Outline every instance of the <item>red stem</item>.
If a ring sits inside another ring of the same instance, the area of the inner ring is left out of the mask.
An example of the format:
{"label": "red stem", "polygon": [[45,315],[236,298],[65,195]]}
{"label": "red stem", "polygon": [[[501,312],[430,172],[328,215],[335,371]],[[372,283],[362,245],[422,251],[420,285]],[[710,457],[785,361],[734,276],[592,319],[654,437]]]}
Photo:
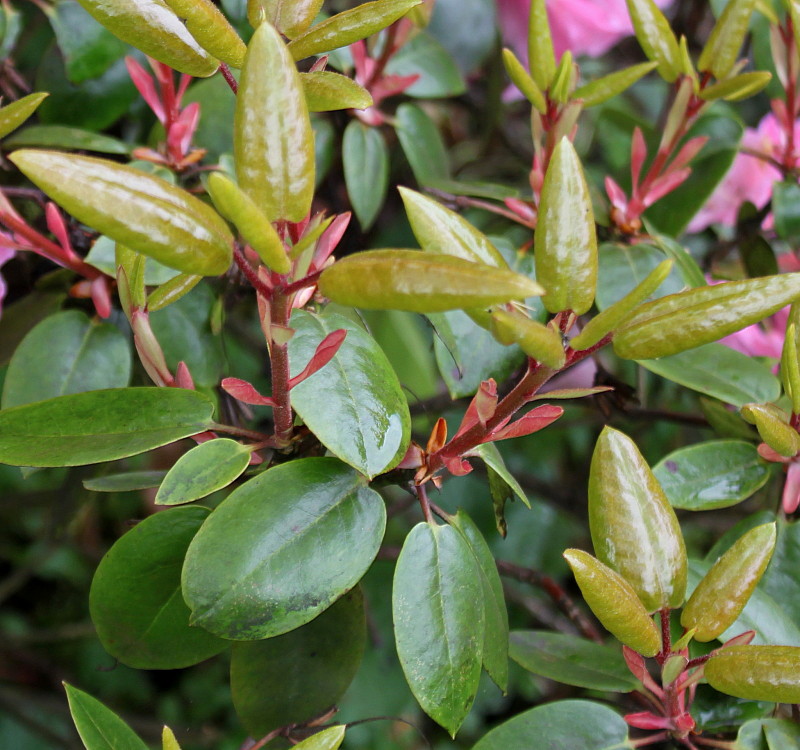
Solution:
{"label": "red stem", "polygon": [[219,71],[230,88],[235,96],[238,92],[238,83],[232,74],[229,67],[224,63],[220,63]]}
{"label": "red stem", "polygon": [[273,296],[273,290],[264,283],[259,277],[255,269],[250,265],[241,249],[234,247],[233,256],[236,264],[251,284],[256,290],[258,294],[268,300]]}

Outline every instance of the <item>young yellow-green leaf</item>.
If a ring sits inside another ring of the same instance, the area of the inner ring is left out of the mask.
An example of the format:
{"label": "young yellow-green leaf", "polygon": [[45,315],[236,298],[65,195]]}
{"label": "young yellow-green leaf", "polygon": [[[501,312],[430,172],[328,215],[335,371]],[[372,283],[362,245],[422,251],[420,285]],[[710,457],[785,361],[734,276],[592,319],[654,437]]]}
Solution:
{"label": "young yellow-green leaf", "polygon": [[709,71],[718,79],[723,79],[730,73],[733,68],[747,32],[751,15],[755,6],[755,0],[729,0],[717,22],[702,51],[697,64],[698,70],[702,72]]}
{"label": "young yellow-green leaf", "polygon": [[529,356],[548,367],[557,370],[564,366],[566,356],[560,333],[552,328],[518,313],[512,313],[499,308],[491,313],[492,325],[491,330],[496,339],[505,345],[516,344]]}
{"label": "young yellow-green leaf", "polygon": [[380,495],[365,486],[366,478],[336,458],[304,458],[273,467],[238,487],[216,509],[191,542],[183,569],[183,596],[193,613],[191,622],[230,640],[256,640],[280,635],[308,623],[356,585],[372,563],[382,541],[385,525],[385,505]]}
{"label": "young yellow-green leaf", "polygon": [[781,355],[780,374],[785,393],[791,401],[793,413],[800,413],[800,357],[798,353],[797,328],[795,321],[798,311],[797,305],[793,305],[788,322]]}
{"label": "young yellow-green leaf", "polygon": [[570,345],[573,349],[578,351],[590,348],[624,321],[632,311],[658,289],[671,272],[673,265],[673,260],[665,260],[654,269],[633,289],[621,299],[591,319],[579,334],[570,341]]}
{"label": "young yellow-green leaf", "polygon": [[344,47],[374,34],[401,18],[412,8],[420,4],[421,0],[375,0],[357,6],[350,10],[339,13],[312,27],[289,43],[288,48],[295,60],[301,60],[310,56]]}
{"label": "young yellow-green leaf", "polygon": [[348,109],[366,109],[373,105],[372,95],[363,87],[351,78],[332,71],[314,71],[306,73],[301,73],[300,77],[308,108],[310,112],[318,112]]}
{"label": "young yellow-green leaf", "polygon": [[721,692],[743,699],[787,703],[800,703],[800,647],[740,645],[727,647],[714,653],[705,665],[704,676],[710,685]]}
{"label": "young yellow-green leaf", "polygon": [[562,554],[572,570],[585,601],[602,625],[621,642],[646,657],[652,657],[661,650],[661,637],[658,629],[631,585],[619,574],[584,551],[570,548]]}
{"label": "young yellow-green leaf", "polygon": [[531,0],[528,28],[528,50],[529,66],[532,77],[539,89],[544,92],[548,90],[555,76],[556,64],[554,50],[546,7],[545,0]]}
{"label": "young yellow-green leaf", "polygon": [[202,280],[202,276],[190,274],[180,274],[159,286],[151,293],[147,297],[147,307],[150,312],[156,312],[179,300],[193,289]]}
{"label": "young yellow-green leaf", "polygon": [[209,193],[215,205],[222,215],[234,224],[244,240],[255,250],[268,268],[282,274],[288,273],[291,269],[291,264],[281,239],[271,222],[260,210],[248,194],[244,192],[230,179],[220,172],[215,172],[208,179],[207,185]]}
{"label": "young yellow-green leaf", "polygon": [[470,262],[461,258],[409,250],[388,249],[369,251],[346,257],[323,271],[319,283],[320,292],[339,304],[369,309],[393,309],[424,313],[481,307],[513,300],[521,300],[542,293],[542,288],[530,278],[508,270]]}
{"label": "young yellow-green leaf", "polygon": [[264,22],[258,28],[250,41],[237,96],[234,123],[234,155],[239,186],[254,202],[270,221],[287,220],[299,223],[309,213],[314,190],[314,138],[302,85],[294,63],[281,37],[269,23]]}
{"label": "young yellow-green leaf", "polygon": [[596,233],[591,199],[580,161],[572,143],[565,136],[556,147],[545,176],[539,209],[539,217],[534,239],[534,247],[537,278],[546,290],[542,300],[547,310],[553,313],[569,310],[581,315],[590,309],[594,300],[598,270]]}
{"label": "young yellow-green leaf", "polygon": [[363,231],[368,230],[376,218],[385,201],[389,182],[390,160],[389,150],[383,135],[379,128],[367,126],[354,118],[346,127],[342,142],[342,160],[346,186],[349,199]]}
{"label": "young yellow-green leaf", "polygon": [[792,24],[793,33],[796,47],[800,50],[800,0],[785,0],[784,4],[788,9]]}
{"label": "young yellow-green leaf", "polygon": [[248,0],[247,15],[250,23],[254,28],[258,27],[262,20],[266,20],[288,38],[292,39],[301,34],[311,25],[319,12],[324,0],[292,0],[288,2],[284,0]]}
{"label": "young yellow-green leaf", "polygon": [[18,466],[50,467],[92,464],[131,456],[207,430],[212,424],[213,404],[207,397],[195,391],[173,388],[149,388],[99,390],[63,396],[0,411],[0,462]]}
{"label": "young yellow-green leaf", "polygon": [[753,71],[740,74],[707,87],[699,91],[699,96],[706,101],[710,101],[721,98],[727,101],[739,101],[757,93],[768,85],[772,77],[771,73],[764,71]]}
{"label": "young yellow-green leaf", "polygon": [[168,726],[164,726],[162,732],[162,750],[182,750],[172,730]]}
{"label": "young yellow-green leaf", "polygon": [[200,628],[188,626],[190,613],[180,593],[182,564],[189,544],[209,514],[206,508],[193,507],[176,509],[151,515],[117,540],[101,561],[93,578],[89,600],[91,618],[103,647],[113,656],[128,666],[143,669],[172,669],[188,667],[213,656],[227,648],[227,642]]}
{"label": "young yellow-green leaf", "polygon": [[777,275],[701,287],[660,298],[642,306],[621,325],[614,337],[614,349],[619,356],[628,359],[653,359],[668,356],[709,343],[748,326],[771,315],[800,296],[800,272]]}
{"label": "young yellow-green leaf", "polygon": [[555,76],[550,88],[550,97],[556,102],[560,104],[566,104],[571,97],[571,93],[575,82],[576,72],[572,54],[568,49],[562,56],[556,69]]}
{"label": "young yellow-green leaf", "polygon": [[218,438],[197,445],[182,456],[169,471],[161,485],[155,499],[156,505],[177,505],[190,502],[206,496],[229,485],[244,472],[250,461],[250,452],[248,448],[233,440],[225,438]]}
{"label": "young yellow-green leaf", "polygon": [[340,746],[344,738],[346,729],[345,725],[340,725],[325,729],[294,746],[296,750],[337,750]]}
{"label": "young yellow-green leaf", "polygon": [[427,252],[447,255],[504,269],[509,265],[488,238],[460,215],[418,192],[404,187],[399,188],[412,230],[421,247]]}
{"label": "young yellow-green leaf", "polygon": [[204,49],[218,59],[237,69],[242,67],[246,52],[246,45],[221,12],[211,0],[165,0],[166,4],[184,21],[188,30]]}
{"label": "young yellow-green leaf", "polygon": [[622,576],[633,588],[649,613],[664,607],[681,607],[685,595],[687,576],[686,551],[677,518],[664,493],[633,441],[619,431],[606,427],[598,439],[592,458],[589,482],[589,513],[590,529],[596,555],[604,563]]}
{"label": "young yellow-green leaf", "polygon": [[148,750],[147,746],[123,720],[99,701],[88,694],[64,682],[71,715],[86,750]]}
{"label": "young yellow-green leaf", "polygon": [[183,73],[197,77],[208,77],[217,70],[219,63],[199,44],[181,20],[163,0],[78,0],[83,7],[93,18],[123,41],[135,47],[151,57]]}
{"label": "young yellow-green leaf", "polygon": [[536,109],[544,115],[547,111],[547,103],[543,93],[532,76],[524,67],[511,50],[507,48],[503,50],[503,60],[505,68],[512,82],[523,94]]}
{"label": "young yellow-green leaf", "polygon": [[668,82],[672,82],[676,79],[682,68],[681,57],[678,43],[667,19],[653,0],[626,0],[636,36],[647,58],[658,64],[658,73]]}
{"label": "young yellow-green leaf", "polygon": [[776,529],[775,522],[758,526],[745,534],[731,546],[729,550],[719,558],[701,581],[684,607],[681,617],[681,624],[687,629],[696,629],[694,637],[697,641],[707,642],[716,638],[733,624],[746,604],[767,567],[774,551],[776,540]]}
{"label": "young yellow-green leaf", "polygon": [[99,158],[42,150],[19,150],[8,156],[29,179],[74,217],[118,242],[171,267],[194,275],[219,275],[227,270],[231,261],[233,237],[225,223],[212,208],[191,194],[161,179],[134,168]]}
{"label": "young yellow-green leaf", "polygon": [[781,455],[790,458],[795,456],[800,450],[800,436],[797,432],[789,423],[789,415],[774,404],[757,404],[753,403],[744,405],[741,410],[742,417],[748,422],[755,425],[763,441],[771,448]]}
{"label": "young yellow-green leaf", "polygon": [[35,111],[41,103],[49,94],[45,92],[31,94],[0,108],[0,138],[3,138],[14,130],[27,120]]}
{"label": "young yellow-green leaf", "polygon": [[406,538],[396,565],[392,595],[393,618],[398,657],[412,692],[425,712],[454,736],[470,709],[477,691],[481,668],[484,621],[483,593],[478,565],[466,540],[455,528],[422,522],[413,528]]}
{"label": "young yellow-green leaf", "polygon": [[641,63],[612,73],[590,82],[578,88],[572,94],[572,98],[582,100],[585,108],[595,106],[609,100],[626,90],[645,75],[657,67],[657,62]]}

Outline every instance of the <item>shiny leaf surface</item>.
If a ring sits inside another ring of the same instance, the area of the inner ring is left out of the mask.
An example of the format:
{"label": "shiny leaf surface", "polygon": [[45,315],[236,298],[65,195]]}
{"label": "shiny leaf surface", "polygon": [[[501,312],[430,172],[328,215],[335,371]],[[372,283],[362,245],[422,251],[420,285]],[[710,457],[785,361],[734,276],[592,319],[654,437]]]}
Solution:
{"label": "shiny leaf surface", "polygon": [[283,34],[291,39],[304,32],[312,23],[319,12],[324,0],[296,0],[287,3],[283,0],[248,0],[248,17],[252,26],[257,28],[263,17]]}
{"label": "shiny leaf surface", "polygon": [[48,93],[33,93],[1,108],[0,109],[0,138],[3,138],[14,130],[27,120],[36,110],[41,103],[48,95]]}
{"label": "shiny leaf surface", "polygon": [[800,648],[787,646],[758,646],[732,646],[719,651],[706,663],[704,672],[706,680],[716,689],[727,694],[750,700],[763,700],[784,703],[800,703]]}
{"label": "shiny leaf surface", "polygon": [[675,80],[682,68],[678,43],[668,21],[653,0],[627,0],[628,9],[637,39],[648,58],[658,64],[658,72],[668,83]]}
{"label": "shiny leaf surface", "polygon": [[65,683],[65,687],[71,715],[80,736],[87,750],[147,750],[147,746],[120,717],[87,693]]}
{"label": "shiny leaf surface", "polygon": [[241,68],[246,54],[246,46],[217,6],[210,0],[164,0],[180,19],[184,21],[189,32],[200,45],[209,53],[234,68]]}
{"label": "shiny leaf surface", "polygon": [[368,91],[352,79],[331,71],[315,71],[299,74],[308,107],[310,112],[319,112],[346,109],[365,109],[373,105],[373,98]]}
{"label": "shiny leaf surface", "polygon": [[385,201],[389,179],[389,151],[383,136],[378,128],[369,127],[354,119],[347,126],[344,133],[342,145],[342,158],[347,194],[364,232],[371,227]]}

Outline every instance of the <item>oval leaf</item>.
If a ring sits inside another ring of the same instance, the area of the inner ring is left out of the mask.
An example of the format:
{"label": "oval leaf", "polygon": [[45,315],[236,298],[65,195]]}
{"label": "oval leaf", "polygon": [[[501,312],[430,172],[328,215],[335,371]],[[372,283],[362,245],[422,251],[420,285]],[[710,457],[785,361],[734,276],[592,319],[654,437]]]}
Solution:
{"label": "oval leaf", "polygon": [[332,314],[318,316],[299,310],[292,316],[291,325],[296,331],[289,343],[291,374],[297,374],[308,364],[318,346],[327,335],[339,329],[347,330],[347,335],[331,361],[319,371],[294,387],[291,392],[292,406],[310,429],[333,454],[371,478],[393,467],[402,459],[410,441],[410,417],[406,399],[396,375],[381,348],[362,328],[343,316]]}
{"label": "oval leaf", "polygon": [[342,147],[342,156],[346,187],[350,201],[364,231],[371,226],[383,205],[388,187],[389,171],[389,153],[383,136],[378,128],[369,127],[356,120],[352,120],[345,130]]}
{"label": "oval leaf", "polygon": [[392,594],[394,627],[398,656],[412,692],[426,713],[454,736],[470,709],[476,693],[480,674],[484,633],[483,607],[475,606],[483,600],[479,569],[468,544],[455,528],[420,522],[407,536],[396,566]]}
{"label": "oval leaf", "polygon": [[26,176],[69,213],[84,223],[117,241],[172,268],[199,275],[218,275],[226,271],[231,261],[233,237],[224,221],[207,205],[189,193],[162,180],[133,168],[102,159],[52,151],[20,150],[8,156]]}
{"label": "oval leaf", "polygon": [[18,466],[50,467],[82,465],[128,457],[204,431],[211,428],[213,405],[208,398],[197,392],[174,388],[129,388],[94,391],[64,396],[0,411],[0,462]]}
{"label": "oval leaf", "polygon": [[[344,109],[357,109],[362,110],[373,106],[373,100],[371,94],[362,86],[352,79],[340,74],[330,71],[315,71],[307,73],[301,73],[300,77],[308,108],[310,112],[334,111]],[[358,122],[354,120],[351,124]]]}
{"label": "oval leaf", "polygon": [[87,750],[148,750],[146,745],[120,717],[90,695],[66,683],[64,684],[69,704],[70,712],[79,734]]}
{"label": "oval leaf", "polygon": [[186,549],[208,514],[208,509],[193,506],[155,514],[138,524],[115,543],[102,560],[93,578],[89,602],[91,616],[101,643],[110,654],[126,665],[141,669],[174,669],[188,667],[219,653],[228,646],[227,642],[212,635],[203,629],[189,626],[189,610],[181,597],[180,576]]}
{"label": "oval leaf", "polygon": [[364,477],[334,458],[306,458],[275,467],[240,486],[211,515],[189,546],[183,573],[183,594],[192,611],[192,622],[231,640],[254,640],[280,635],[311,621],[358,582],[376,555],[384,533],[385,509],[381,496],[364,486]]}
{"label": "oval leaf", "polygon": [[744,645],[727,647],[716,652],[705,665],[704,674],[707,681],[716,689],[729,695],[750,700],[760,700],[784,703],[800,703],[800,648],[789,646],[761,646]]}

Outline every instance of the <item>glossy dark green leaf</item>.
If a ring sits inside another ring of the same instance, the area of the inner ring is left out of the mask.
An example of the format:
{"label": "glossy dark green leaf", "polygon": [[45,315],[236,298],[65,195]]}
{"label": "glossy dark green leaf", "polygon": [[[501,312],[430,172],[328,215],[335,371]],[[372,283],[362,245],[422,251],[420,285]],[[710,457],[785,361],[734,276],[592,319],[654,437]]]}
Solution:
{"label": "glossy dark green leaf", "polygon": [[64,396],[0,411],[0,462],[18,466],[71,466],[102,462],[131,456],[206,430],[212,425],[213,403],[198,392],[174,388],[128,388],[92,391]]}
{"label": "glossy dark green leaf", "polygon": [[123,388],[130,381],[132,362],[130,348],[126,337],[113,324],[93,322],[81,311],[71,310],[58,313],[41,322],[25,337],[12,358],[4,381],[2,404],[4,409],[69,394],[108,388]]}
{"label": "glossy dark green leaf", "polygon": [[345,129],[342,146],[342,156],[346,188],[352,207],[364,231],[368,230],[376,218],[385,200],[388,186],[389,172],[389,151],[383,136],[378,128],[368,127],[354,118]]}
{"label": "glossy dark green leaf", "polygon": [[155,499],[156,505],[179,505],[197,500],[229,485],[244,472],[250,462],[250,449],[235,441],[225,438],[218,438],[199,444],[183,455],[169,471],[161,485]]}
{"label": "glossy dark green leaf", "polygon": [[332,71],[315,71],[307,73],[301,73],[300,77],[308,108],[310,112],[320,112],[347,109],[365,109],[373,105],[372,97],[368,91],[352,79]]}
{"label": "glossy dark green leaf", "polygon": [[673,507],[689,510],[707,510],[731,506],[748,498],[765,484],[770,475],[769,465],[759,456],[755,444],[737,440],[720,440],[701,443],[679,449],[669,454],[653,467],[653,471]]}
{"label": "glossy dark green leaf", "polygon": [[9,104],[0,109],[0,139],[13,131],[27,120],[36,110],[43,101],[49,95],[46,93],[33,93]]}
{"label": "glossy dark green leaf", "polygon": [[481,667],[484,632],[484,608],[479,605],[483,597],[479,568],[470,547],[456,528],[423,523],[417,525],[406,538],[396,567],[392,594],[395,635],[398,655],[410,688],[425,712],[454,736],[469,711],[477,691]]}
{"label": "glossy dark green leaf", "polygon": [[34,125],[25,128],[15,133],[4,142],[4,146],[9,148],[28,147],[57,148],[57,149],[91,151],[101,153],[117,154],[121,155],[130,153],[130,146],[115,138],[83,129],[57,125]]}
{"label": "glossy dark green leaf", "polygon": [[404,91],[405,95],[425,98],[448,97],[457,96],[464,93],[466,86],[458,67],[452,57],[437,39],[428,33],[421,32],[410,39],[391,59],[386,68],[387,74],[404,76],[419,75],[419,79]]}
{"label": "glossy dark green leaf", "polygon": [[[433,6],[433,13],[427,29],[445,48],[456,62],[464,76],[475,73],[493,52],[496,44],[495,21],[495,3],[485,0],[438,0]],[[416,7],[421,11],[430,10],[431,6],[427,4]]]}
{"label": "glossy dark green leaf", "polygon": [[120,717],[87,693],[65,683],[65,687],[71,715],[80,736],[87,750],[148,750],[146,745]]}
{"label": "glossy dark green leaf", "polygon": [[732,750],[800,750],[800,726],[788,719],[769,719],[755,719],[747,722],[740,727]]}
{"label": "glossy dark green leaf", "polygon": [[59,310],[66,296],[66,291],[34,289],[25,296],[9,305],[3,305],[2,318],[3,322],[0,326],[0,367],[6,366],[24,337],[39,323]]}
{"label": "glossy dark green leaf", "polygon": [[158,178],[143,173],[133,168],[102,159],[52,151],[23,149],[15,152],[9,157],[35,184],[76,218],[119,242],[178,270],[200,275],[217,275],[226,271],[230,264],[233,238],[224,220],[197,197]]}
{"label": "glossy dark green leaf", "polygon": [[316,373],[293,388],[291,392],[292,406],[310,429],[332,453],[370,478],[395,466],[405,454],[410,438],[410,418],[406,399],[396,375],[378,344],[359,326],[343,316],[332,314],[317,316],[305,311],[296,311],[290,320],[295,333],[289,343],[291,373],[295,375],[302,371],[311,359],[317,347],[328,334],[340,329],[348,331],[345,339],[332,360]]}
{"label": "glossy dark green leaf", "polygon": [[629,750],[634,747],[628,737],[628,728],[621,716],[611,709],[601,704],[582,700],[568,700],[555,702],[526,711],[505,722],[488,733],[474,746],[472,750],[530,750],[534,747],[562,748],[572,750]]}
{"label": "glossy dark green leaf", "polygon": [[413,172],[415,178],[420,185],[433,186],[437,181],[450,180],[450,169],[448,157],[442,137],[433,121],[422,109],[412,104],[405,103],[399,106],[396,113],[395,127],[400,144]]}
{"label": "glossy dark green leaf", "polygon": [[59,48],[64,57],[67,76],[71,82],[77,83],[100,76],[117,60],[124,56],[127,50],[126,45],[89,15],[75,0],[61,0],[49,9],[47,13],[56,36]]}
{"label": "glossy dark green leaf", "polygon": [[640,364],[652,372],[691,389],[739,407],[752,402],[763,403],[776,401],[780,394],[780,382],[767,367],[750,357],[721,344],[713,343],[671,356],[653,360],[639,360]]}
{"label": "glossy dark green leaf", "polygon": [[473,554],[479,570],[484,603],[484,631],[482,657],[483,666],[497,686],[505,693],[508,685],[509,627],[504,592],[493,554],[481,532],[472,520],[462,509],[451,520],[452,525],[462,534]]}
{"label": "glossy dark green leaf", "polygon": [[[704,273],[688,249],[669,236],[654,234],[652,237],[653,245],[659,249],[669,258],[673,260],[676,268],[685,285],[691,287],[705,286],[707,282]],[[767,275],[765,274],[753,274],[757,275]]]}
{"label": "glossy dark green leaf", "polygon": [[192,622],[231,640],[252,640],[281,635],[311,621],[357,583],[373,561],[382,540],[385,523],[385,508],[380,495],[365,486],[365,478],[335,458],[307,458],[279,465],[240,486],[221,503],[200,530],[188,549],[183,574],[183,594],[192,611]]}
{"label": "glossy dark green leaf", "polygon": [[285,44],[275,29],[266,22],[260,25],[250,42],[237,94],[234,128],[234,153],[239,184],[271,222],[281,219],[297,222],[303,220],[310,210],[314,189],[314,141],[305,98],[299,76]]}
{"label": "glossy dark green leaf", "polygon": [[107,492],[111,493],[133,491],[158,487],[163,480],[167,472],[163,470],[143,470],[123,473],[110,474],[83,480],[83,486],[87,489],[94,492]]}
{"label": "glossy dark green leaf", "polygon": [[776,601],[780,601],[782,605],[796,623],[800,623],[800,580],[796,572],[800,569],[800,522],[781,520],[778,523],[778,537],[772,562],[760,585],[761,589],[772,596]]}
{"label": "glossy dark green leaf", "polygon": [[773,187],[772,203],[775,219],[775,229],[779,237],[789,240],[794,240],[800,236],[800,184],[788,182],[778,182]]}
{"label": "glossy dark green leaf", "polygon": [[338,700],[350,684],[360,664],[366,643],[366,627],[363,598],[360,589],[356,588],[343,596],[314,620],[285,634],[259,641],[233,644],[231,664],[231,687],[233,703],[239,718],[252,736],[260,737],[277,728],[290,723],[303,723],[316,717]]}
{"label": "glossy dark green leaf", "polygon": [[201,628],[189,626],[189,610],[182,598],[180,585],[181,571],[187,547],[208,515],[208,509],[194,507],[176,509],[156,514],[139,523],[116,542],[101,561],[93,579],[89,602],[91,616],[101,642],[109,653],[126,665],[141,669],[170,669],[183,668],[200,662],[224,650],[229,644]]}
{"label": "glossy dark green leaf", "polygon": [[509,654],[513,660],[530,672],[560,683],[597,690],[616,692],[627,692],[637,689],[639,682],[630,672],[617,645],[601,645],[573,635],[544,631],[512,631],[510,638]]}

